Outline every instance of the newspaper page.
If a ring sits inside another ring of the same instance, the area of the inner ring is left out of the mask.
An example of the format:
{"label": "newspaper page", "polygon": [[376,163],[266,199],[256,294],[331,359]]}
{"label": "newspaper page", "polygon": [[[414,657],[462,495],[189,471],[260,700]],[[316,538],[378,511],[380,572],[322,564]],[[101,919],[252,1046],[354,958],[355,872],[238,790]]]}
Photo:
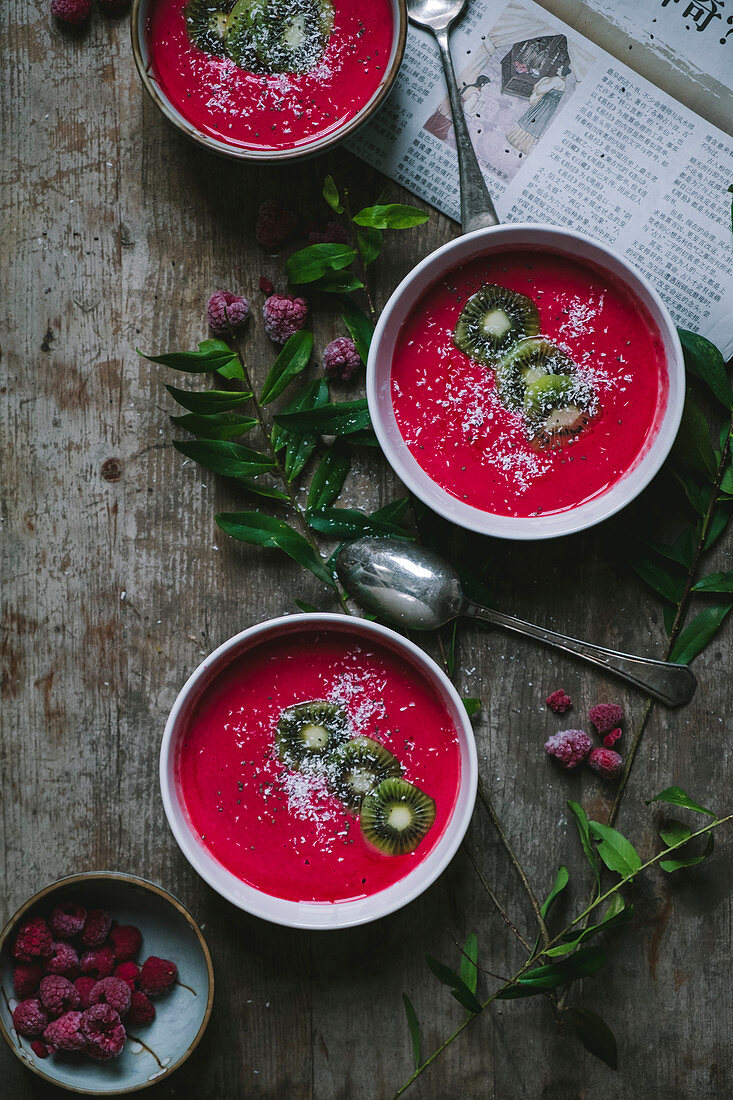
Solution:
{"label": "newspaper page", "polygon": [[[452,34],[451,48],[469,131],[501,221],[547,222],[583,231],[622,254],[649,278],[665,301],[676,323],[709,338],[729,358],[733,353],[733,239],[728,188],[733,181],[733,140],[530,0],[475,0]],[[393,93],[382,111],[350,144],[355,153],[451,217],[459,221],[458,171],[453,126],[437,48],[429,33],[410,27],[404,62]]]}

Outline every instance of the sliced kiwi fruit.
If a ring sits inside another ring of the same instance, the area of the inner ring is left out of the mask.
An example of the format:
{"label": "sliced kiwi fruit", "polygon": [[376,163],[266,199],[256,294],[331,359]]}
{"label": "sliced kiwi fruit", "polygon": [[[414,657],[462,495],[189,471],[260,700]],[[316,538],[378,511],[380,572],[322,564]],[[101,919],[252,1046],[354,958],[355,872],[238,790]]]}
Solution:
{"label": "sliced kiwi fruit", "polygon": [[266,73],[304,73],[313,69],[320,62],[333,29],[334,19],[333,0],[238,0],[242,6],[239,12],[235,9],[232,13],[227,52],[236,64]]}
{"label": "sliced kiwi fruit", "polygon": [[188,0],[184,10],[184,15],[187,33],[191,41],[202,50],[213,55],[224,56],[227,52],[226,41],[229,30],[229,18],[233,0]]}
{"label": "sliced kiwi fruit", "polygon": [[558,347],[544,337],[532,337],[521,340],[503,354],[496,364],[496,380],[498,396],[503,405],[511,411],[522,411],[527,386],[545,376],[572,375],[575,370],[575,365],[570,357]]}
{"label": "sliced kiwi fruit", "polygon": [[240,68],[258,72],[262,70],[257,53],[255,43],[255,29],[257,19],[261,17],[261,0],[237,0],[232,9],[229,18],[225,46],[227,56]]}
{"label": "sliced kiwi fruit", "polygon": [[562,444],[564,440],[581,432],[589,424],[595,391],[574,373],[573,375],[546,375],[527,384],[523,404],[523,410],[528,422],[530,438],[541,448],[551,448]]}
{"label": "sliced kiwi fruit", "polygon": [[348,736],[346,711],[339,704],[326,700],[312,700],[297,704],[283,711],[278,722],[276,741],[279,758],[296,770],[303,762],[325,760]]}
{"label": "sliced kiwi fruit", "polygon": [[486,284],[470,297],[461,311],[453,335],[455,345],[469,357],[493,366],[497,357],[520,339],[536,335],[540,330],[540,317],[534,301],[522,294],[494,284]]}
{"label": "sliced kiwi fruit", "polygon": [[400,776],[402,772],[401,765],[394,755],[380,743],[366,736],[359,736],[347,742],[338,749],[333,758],[329,767],[329,774],[334,791],[339,798],[351,809],[358,809],[366,796],[370,793],[386,778]]}
{"label": "sliced kiwi fruit", "polygon": [[400,777],[388,777],[382,781],[376,789],[365,797],[362,803],[360,819],[361,832],[366,840],[385,854],[398,855],[414,851],[434,823],[436,811],[435,801],[417,787]]}

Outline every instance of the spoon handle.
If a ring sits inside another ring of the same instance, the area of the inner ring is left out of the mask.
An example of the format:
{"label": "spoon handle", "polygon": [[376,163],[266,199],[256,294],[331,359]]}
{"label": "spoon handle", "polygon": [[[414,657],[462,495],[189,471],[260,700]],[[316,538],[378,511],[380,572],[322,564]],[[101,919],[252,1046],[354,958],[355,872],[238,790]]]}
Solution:
{"label": "spoon handle", "polygon": [[696,678],[688,666],[634,656],[568,637],[551,630],[531,624],[507,614],[470,603],[462,613],[503,627],[514,632],[530,637],[581,658],[636,685],[671,708],[690,702],[697,685]]}
{"label": "spoon handle", "polygon": [[433,31],[438,44],[451,105],[458,157],[461,200],[461,228],[464,233],[500,223],[475,153],[464,115],[463,108],[450,53],[448,28]]}

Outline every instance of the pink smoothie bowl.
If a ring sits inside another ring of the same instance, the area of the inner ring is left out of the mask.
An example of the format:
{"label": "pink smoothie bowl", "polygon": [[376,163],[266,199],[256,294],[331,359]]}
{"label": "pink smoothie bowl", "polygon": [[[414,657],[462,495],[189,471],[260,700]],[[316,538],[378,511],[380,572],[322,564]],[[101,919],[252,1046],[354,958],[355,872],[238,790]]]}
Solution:
{"label": "pink smoothie bowl", "polygon": [[[476,747],[472,727],[460,696],[441,668],[417,646],[390,628],[358,618],[337,614],[311,613],[281,617],[258,624],[228,639],[198,666],[181,689],[166,723],[160,754],[160,781],[165,812],[176,841],[193,868],[215,890],[234,905],[255,916],[283,926],[313,930],[341,929],[371,922],[398,910],[418,897],[441,875],[456,854],[468,828],[475,802],[478,779]],[[190,818],[180,784],[178,764],[179,747],[198,704],[212,683],[231,663],[264,644],[310,630],[317,632],[339,632],[381,647],[406,661],[417,682],[427,683],[437,695],[455,730],[460,760],[460,780],[453,810],[434,848],[402,878],[378,892],[359,899],[330,902],[295,901],[273,896],[247,884],[219,862],[202,842]]]}
{"label": "pink smoothie bowl", "polygon": [[[391,466],[410,491],[435,512],[459,526],[489,536],[518,540],[537,540],[575,533],[604,521],[629,504],[654,478],[670,452],[680,426],[685,396],[685,374],[683,354],[676,328],[667,308],[649,282],[613,250],[580,233],[563,228],[526,223],[501,225],[478,230],[453,240],[430,254],[401,281],[383,310],[371,344],[367,369],[367,393],[370,415],[381,446]],[[456,268],[478,258],[518,249],[545,251],[584,263],[619,283],[644,310],[658,330],[663,348],[668,387],[665,404],[657,410],[656,419],[644,448],[630,469],[604,492],[564,511],[529,517],[497,515],[460,500],[441,487],[420,466],[403,439],[393,409],[391,383],[392,362],[402,326],[428,290]]]}

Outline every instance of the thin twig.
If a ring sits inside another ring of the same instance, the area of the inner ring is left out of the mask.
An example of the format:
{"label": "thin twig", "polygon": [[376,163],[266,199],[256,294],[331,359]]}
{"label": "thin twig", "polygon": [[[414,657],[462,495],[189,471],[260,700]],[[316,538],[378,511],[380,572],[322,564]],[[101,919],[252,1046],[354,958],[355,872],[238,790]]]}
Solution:
{"label": "thin twig", "polygon": [[530,952],[532,949],[529,943],[519,931],[506,912],[491,889],[485,877],[481,871],[471,850],[464,840],[463,847],[468,857],[479,880],[504,921],[524,947]]}

